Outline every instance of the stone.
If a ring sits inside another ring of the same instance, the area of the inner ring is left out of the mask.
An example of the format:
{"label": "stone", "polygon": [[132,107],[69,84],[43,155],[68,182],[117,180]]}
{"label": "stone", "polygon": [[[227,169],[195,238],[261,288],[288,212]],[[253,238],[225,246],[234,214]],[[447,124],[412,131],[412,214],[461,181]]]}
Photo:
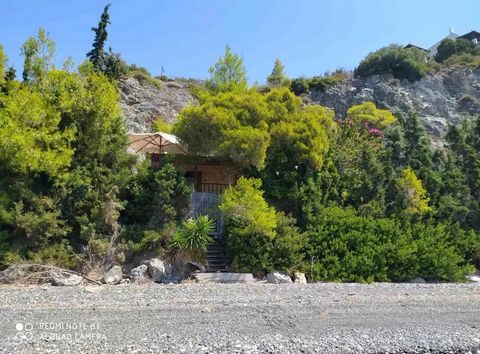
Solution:
{"label": "stone", "polygon": [[435,142],[440,145],[442,137],[448,125],[458,123],[465,115],[476,116],[480,113],[480,69],[460,68],[452,67],[427,75],[420,80],[413,82],[405,80],[396,80],[390,75],[372,75],[364,78],[348,77],[341,82],[322,90],[312,89],[307,101],[325,106],[334,110],[337,118],[344,119],[349,107],[368,101],[374,102],[378,107],[393,110],[416,111]]}
{"label": "stone", "polygon": [[198,272],[204,272],[206,271],[205,266],[198,262],[190,261],[188,261],[187,264],[188,271],[189,273]]}
{"label": "stone", "polygon": [[123,277],[123,272],[121,267],[119,266],[113,266],[109,271],[104,274],[103,279],[102,279],[105,284],[119,284]]}
{"label": "stone", "polygon": [[195,105],[197,101],[190,91],[186,84],[179,82],[160,82],[161,87],[157,87],[146,82],[141,82],[138,78],[130,77],[119,81],[120,95],[120,106],[122,109],[125,122],[128,131],[139,133],[146,132],[151,132],[151,127],[154,120],[160,117],[165,122],[171,124],[176,122],[179,112],[185,107],[191,105]]}
{"label": "stone", "polygon": [[205,273],[194,273],[194,278],[201,282],[229,283],[249,283],[255,281],[251,273],[224,273],[220,272],[216,273]]}
{"label": "stone", "polygon": [[100,286],[96,285],[94,286],[85,286],[83,290],[86,293],[97,293],[101,291],[102,291],[103,288]]}
{"label": "stone", "polygon": [[294,283],[303,284],[307,284],[307,281],[304,273],[296,272],[294,274]]}
{"label": "stone", "polygon": [[288,274],[281,272],[272,272],[268,274],[267,275],[266,279],[268,283],[277,284],[281,284],[292,283],[292,280]]}
{"label": "stone", "polygon": [[161,283],[167,276],[167,269],[164,262],[156,258],[150,260],[145,263],[146,264],[148,268],[148,272],[150,276],[154,282]]}
{"label": "stone", "polygon": [[53,278],[53,285],[58,286],[76,286],[81,284],[83,280],[81,276],[74,274],[71,275],[66,277],[55,275]]}
{"label": "stone", "polygon": [[468,275],[470,276],[466,276],[466,279],[471,282],[480,283],[480,276],[474,275]]}
{"label": "stone", "polygon": [[418,277],[416,278],[415,278],[409,281],[409,283],[424,284],[427,282],[423,279],[424,278]]}
{"label": "stone", "polygon": [[148,267],[145,263],[141,265],[132,269],[128,272],[128,277],[134,281],[139,281],[146,280],[149,276]]}

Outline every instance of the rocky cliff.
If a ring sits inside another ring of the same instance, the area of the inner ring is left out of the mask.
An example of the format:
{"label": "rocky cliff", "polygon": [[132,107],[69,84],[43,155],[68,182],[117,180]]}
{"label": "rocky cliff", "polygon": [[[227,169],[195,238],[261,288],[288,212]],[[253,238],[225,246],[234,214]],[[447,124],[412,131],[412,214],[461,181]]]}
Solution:
{"label": "rocky cliff", "polygon": [[[465,68],[450,68],[431,74],[416,82],[400,81],[389,75],[347,79],[341,83],[331,86],[324,91],[312,91],[310,95],[303,97],[306,103],[320,104],[335,110],[338,118],[344,118],[349,107],[367,101],[373,101],[377,106],[393,110],[416,111],[434,139],[439,140],[449,124],[456,124],[462,117],[480,115],[480,67],[474,70]],[[145,132],[152,131],[152,124],[155,120],[160,118],[169,123],[175,122],[180,111],[186,106],[198,103],[185,84],[177,82],[161,82],[161,88],[157,87],[147,82],[142,82],[135,78],[129,78],[120,82],[121,98],[120,103],[124,113],[128,130],[134,132]]]}
{"label": "rocky cliff", "polygon": [[452,68],[442,70],[434,74],[431,74],[416,82],[400,81],[390,76],[373,76],[366,78],[356,78],[348,79],[341,83],[327,88],[324,92],[313,91],[310,96],[303,98],[308,102],[324,105],[335,110],[337,117],[341,118],[345,117],[347,109],[351,106],[367,101],[372,101],[378,106],[392,110],[416,111],[434,139],[440,138],[448,125],[457,123],[463,116],[472,116],[480,114],[480,67],[474,70],[465,68]]}
{"label": "rocky cliff", "polygon": [[175,122],[180,111],[187,105],[195,104],[197,102],[188,89],[185,84],[177,82],[158,82],[160,86],[158,87],[147,82],[141,82],[137,78],[131,77],[120,82],[119,87],[121,92],[120,105],[123,111],[128,131],[139,133],[144,132],[151,132],[153,129],[152,125],[155,120],[160,119],[168,123]]}

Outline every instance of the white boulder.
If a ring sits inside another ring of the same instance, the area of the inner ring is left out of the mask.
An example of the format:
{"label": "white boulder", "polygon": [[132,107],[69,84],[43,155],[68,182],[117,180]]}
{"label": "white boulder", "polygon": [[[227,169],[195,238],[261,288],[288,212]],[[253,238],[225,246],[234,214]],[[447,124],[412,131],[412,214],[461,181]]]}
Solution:
{"label": "white boulder", "polygon": [[288,274],[281,272],[272,272],[268,274],[266,279],[268,283],[279,284],[292,283],[292,280]]}
{"label": "white boulder", "polygon": [[103,282],[107,284],[119,284],[123,277],[123,272],[121,267],[119,266],[113,266],[109,271],[104,274],[103,278]]}
{"label": "white boulder", "polygon": [[53,279],[53,285],[58,286],[76,286],[81,284],[83,280],[81,276],[74,274],[71,275],[66,277],[60,276],[54,276]]}
{"label": "white boulder", "polygon": [[150,260],[145,263],[147,265],[148,271],[149,274],[153,281],[156,282],[160,283],[161,282],[167,278],[167,268],[164,262],[156,258]]}
{"label": "white boulder", "polygon": [[294,283],[303,284],[307,284],[307,281],[304,273],[296,272],[294,274]]}

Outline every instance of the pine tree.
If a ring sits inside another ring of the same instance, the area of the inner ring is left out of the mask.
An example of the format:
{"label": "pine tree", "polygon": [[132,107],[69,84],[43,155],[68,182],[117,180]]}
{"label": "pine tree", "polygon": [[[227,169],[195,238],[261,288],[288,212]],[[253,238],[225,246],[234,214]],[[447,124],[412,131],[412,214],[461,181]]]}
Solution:
{"label": "pine tree", "polygon": [[232,52],[230,47],[227,45],[225,49],[225,56],[219,58],[215,66],[210,68],[209,71],[211,78],[206,83],[207,88],[215,92],[244,91],[247,87],[247,75],[243,60],[240,56]]}
{"label": "pine tree", "polygon": [[284,74],[284,66],[280,60],[276,58],[274,65],[274,67],[271,74],[267,77],[267,82],[268,86],[272,87],[276,87],[285,85],[288,81],[288,80]]}
{"label": "pine tree", "polygon": [[104,9],[98,26],[91,29],[95,34],[95,38],[93,43],[93,47],[91,51],[87,53],[87,57],[93,64],[95,69],[102,71],[103,70],[105,58],[106,54],[104,49],[108,34],[106,30],[109,23],[110,25],[109,16],[109,8],[112,4],[107,4]]}

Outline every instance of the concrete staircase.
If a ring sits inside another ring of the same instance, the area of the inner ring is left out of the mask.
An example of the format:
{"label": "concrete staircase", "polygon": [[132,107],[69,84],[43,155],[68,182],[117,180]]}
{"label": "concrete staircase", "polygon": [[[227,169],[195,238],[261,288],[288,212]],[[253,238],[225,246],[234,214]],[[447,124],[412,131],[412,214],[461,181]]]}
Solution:
{"label": "concrete staircase", "polygon": [[225,251],[225,247],[222,241],[217,238],[214,238],[214,241],[208,245],[207,250],[205,254],[207,260],[207,264],[206,271],[210,273],[215,272],[225,272],[227,265]]}

